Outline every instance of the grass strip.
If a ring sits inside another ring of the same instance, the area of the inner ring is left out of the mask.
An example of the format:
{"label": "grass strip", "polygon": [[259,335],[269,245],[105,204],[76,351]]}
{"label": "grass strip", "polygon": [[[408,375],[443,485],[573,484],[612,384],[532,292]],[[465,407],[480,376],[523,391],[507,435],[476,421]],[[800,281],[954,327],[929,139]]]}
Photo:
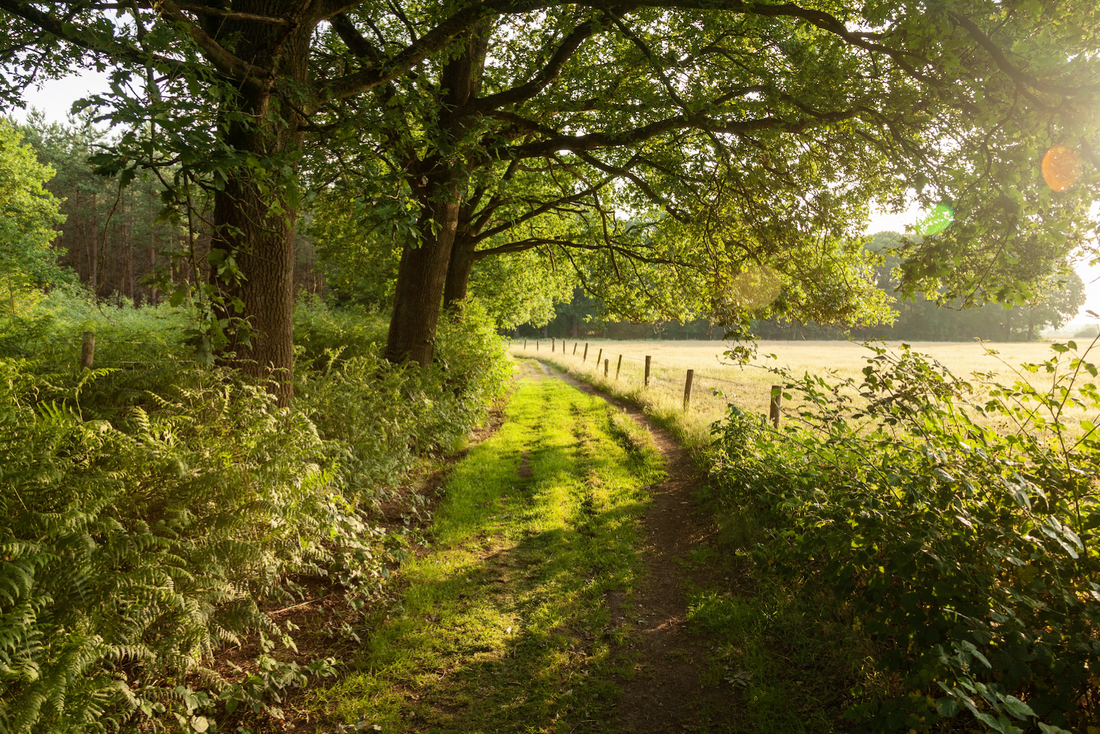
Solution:
{"label": "grass strip", "polygon": [[618,690],[615,681],[629,678],[634,664],[618,643],[631,633],[629,624],[613,628],[607,598],[613,592],[631,593],[640,572],[639,523],[647,501],[646,487],[663,478],[660,458],[604,401],[583,394],[556,380],[524,381],[510,398],[503,427],[493,437],[471,450],[450,476],[431,534],[435,547],[402,567],[407,587],[398,604],[375,622],[356,672],[322,695],[342,719],[361,729],[391,732],[502,732],[609,731]]}
{"label": "grass strip", "polygon": [[[856,630],[839,602],[812,577],[792,579],[754,561],[751,551],[775,532],[770,519],[755,515],[750,508],[729,503],[721,488],[704,480],[695,497],[715,521],[717,532],[680,563],[699,572],[701,585],[689,583],[686,589],[688,631],[708,644],[711,652],[701,664],[701,684],[725,686],[743,701],[739,723],[726,725],[731,732],[769,731],[778,734],[823,734],[851,728],[842,715],[848,707],[889,687],[873,661],[874,647]],[[562,359],[539,355],[541,360],[617,397],[633,402],[687,446],[702,473],[708,472],[711,436],[698,415],[688,414],[642,389],[622,385]]]}

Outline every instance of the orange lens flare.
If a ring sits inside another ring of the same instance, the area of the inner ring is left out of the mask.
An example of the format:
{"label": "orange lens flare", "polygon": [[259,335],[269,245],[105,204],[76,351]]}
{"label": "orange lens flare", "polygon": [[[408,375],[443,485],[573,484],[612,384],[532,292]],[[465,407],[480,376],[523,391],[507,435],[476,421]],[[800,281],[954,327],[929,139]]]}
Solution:
{"label": "orange lens flare", "polygon": [[1057,145],[1050,148],[1043,157],[1041,164],[1041,170],[1045,182],[1052,190],[1060,192],[1065,190],[1074,184],[1077,180],[1080,168],[1080,162],[1075,152],[1066,147]]}

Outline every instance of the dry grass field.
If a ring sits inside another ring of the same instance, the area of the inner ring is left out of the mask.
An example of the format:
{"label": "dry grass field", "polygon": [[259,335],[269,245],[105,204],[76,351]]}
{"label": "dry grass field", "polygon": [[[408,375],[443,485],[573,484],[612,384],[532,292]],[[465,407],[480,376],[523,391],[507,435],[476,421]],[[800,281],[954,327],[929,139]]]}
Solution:
{"label": "dry grass field", "polygon": [[[512,352],[515,356],[535,356],[555,363],[568,370],[601,377],[607,360],[609,388],[649,403],[657,413],[681,410],[687,369],[695,370],[688,427],[690,431],[705,431],[710,423],[724,416],[728,402],[747,411],[768,414],[770,386],[781,381],[767,367],[785,367],[799,376],[807,372],[836,380],[850,377],[859,379],[871,351],[859,344],[836,341],[760,341],[758,357],[751,365],[734,365],[723,355],[728,346],[722,341],[677,341],[541,340],[513,341]],[[944,364],[954,375],[968,379],[974,372],[995,372],[999,382],[1010,384],[1021,376],[1014,371],[1024,362],[1037,363],[1054,356],[1049,343],[947,343],[925,342],[911,344],[912,348]],[[651,356],[650,388],[642,392],[645,356]],[[1035,384],[1044,376],[1031,374],[1026,376]],[[900,343],[885,343],[887,348],[897,348]],[[988,355],[987,349],[998,352],[997,356]],[[615,377],[621,355],[621,368]],[[586,343],[589,355],[584,358]]]}

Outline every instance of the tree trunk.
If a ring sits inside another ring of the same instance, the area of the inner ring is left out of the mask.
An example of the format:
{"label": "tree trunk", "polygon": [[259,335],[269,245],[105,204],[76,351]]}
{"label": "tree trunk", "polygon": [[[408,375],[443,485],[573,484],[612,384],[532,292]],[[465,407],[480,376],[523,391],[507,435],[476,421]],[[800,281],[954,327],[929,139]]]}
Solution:
{"label": "tree trunk", "polygon": [[98,263],[99,259],[98,236],[98,222],[97,213],[98,209],[97,194],[93,194],[92,199],[92,216],[91,235],[89,239],[90,246],[89,257],[89,287],[92,294],[93,300],[98,301]]}
{"label": "tree trunk", "polygon": [[251,376],[274,379],[272,389],[284,404],[291,398],[293,373],[292,350],[292,315],[293,215],[271,215],[269,202],[258,191],[255,179],[246,174],[232,176],[222,190],[216,193],[213,218],[216,233],[211,248],[223,251],[222,257],[234,256],[240,275],[239,280],[218,274],[218,267],[211,268],[211,276],[228,302],[240,300],[240,312],[228,304],[221,307],[219,316],[240,316],[247,323],[232,330],[228,349],[234,356],[227,362]]}
{"label": "tree trunk", "polygon": [[[472,257],[472,245],[461,259],[465,270],[451,281],[452,253],[458,231],[461,206],[461,185],[467,181],[469,172],[460,156],[450,149],[447,153],[436,150],[422,160],[408,160],[410,187],[419,194],[421,214],[418,224],[419,242],[406,244],[400,262],[385,356],[391,362],[399,363],[408,360],[427,367],[433,359],[436,329],[446,286],[448,290],[447,302],[451,303],[451,287],[457,301],[465,298]],[[440,148],[451,149],[464,135],[468,102],[477,96],[487,45],[487,28],[468,34],[466,48],[441,69],[441,86],[445,91],[438,131]]]}
{"label": "tree trunk", "polygon": [[[242,165],[229,170],[225,185],[214,197],[211,280],[224,300],[215,307],[218,318],[241,319],[244,323],[231,324],[222,361],[250,375],[269,381],[268,388],[284,406],[292,398],[293,364],[293,240],[297,209],[286,197],[286,190],[297,185],[294,172],[302,140],[301,116],[291,105],[282,105],[273,89],[244,81],[225,109],[225,141],[235,150],[252,154],[271,171],[266,181],[261,182],[257,173]],[[305,87],[308,82],[308,53],[313,23],[303,22],[287,35],[279,26],[211,17],[207,21],[207,32],[215,38],[233,38],[235,54]],[[233,4],[236,11],[271,17],[290,17],[302,6],[298,0],[258,0]],[[235,262],[238,273],[217,266],[231,261]]]}
{"label": "tree trunk", "polygon": [[475,262],[474,251],[475,244],[459,239],[452,248],[446,279],[444,291],[444,302],[446,309],[459,308],[462,302],[466,299],[468,292],[468,284],[472,268]]}
{"label": "tree trunk", "polygon": [[434,210],[421,217],[420,232],[437,232],[434,237],[426,236],[419,246],[406,245],[400,262],[385,356],[391,362],[399,363],[408,360],[426,366],[431,364],[434,352],[435,335],[440,311],[441,298],[448,273],[452,247],[457,227],[459,206],[457,190],[452,182],[437,187],[445,191],[432,192]]}

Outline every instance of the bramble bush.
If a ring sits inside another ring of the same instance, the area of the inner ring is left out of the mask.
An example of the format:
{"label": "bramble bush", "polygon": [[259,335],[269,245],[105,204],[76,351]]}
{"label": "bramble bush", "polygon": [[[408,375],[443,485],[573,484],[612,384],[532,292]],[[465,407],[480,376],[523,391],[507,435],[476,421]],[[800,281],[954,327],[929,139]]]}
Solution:
{"label": "bramble bush", "polygon": [[896,354],[875,346],[859,381],[785,374],[784,397],[801,396],[794,420],[780,430],[731,406],[726,420],[715,424],[715,475],[727,504],[769,524],[770,530],[753,552],[759,561],[793,577],[808,578],[831,589],[856,626],[876,642],[879,667],[892,672],[893,690],[869,694],[847,714],[871,731],[948,730],[967,718],[986,729],[1003,733],[1085,731],[1099,724],[1100,704],[1100,532],[1100,435],[1095,424],[1100,401],[1089,351],[1071,343],[1054,345],[1051,360],[1022,366],[1013,384],[1002,384],[986,373],[965,381],[904,346]]}
{"label": "bramble bush", "polygon": [[[379,358],[378,323],[334,314],[315,302],[295,315],[300,332],[316,336],[301,346],[296,376],[299,398],[293,409],[279,408],[268,393],[231,372],[189,362],[177,335],[186,316],[174,308],[86,307],[71,293],[50,297],[35,317],[8,321],[0,329],[0,732],[91,732],[140,727],[203,732],[216,727],[211,715],[245,702],[255,710],[276,711],[261,699],[310,676],[331,674],[331,660],[301,667],[279,663],[270,654],[274,639],[294,643],[262,610],[276,603],[293,602],[303,576],[329,576],[358,598],[376,594],[396,546],[370,514],[371,505],[424,454],[447,450],[477,421],[506,384],[504,350],[476,309],[468,310],[466,322],[441,329],[443,364],[426,371],[390,365]],[[261,673],[240,681],[225,681],[212,670],[217,650],[258,632],[264,637]],[[97,329],[96,369],[78,371],[79,331]],[[345,360],[330,346],[336,322],[356,355]]]}

